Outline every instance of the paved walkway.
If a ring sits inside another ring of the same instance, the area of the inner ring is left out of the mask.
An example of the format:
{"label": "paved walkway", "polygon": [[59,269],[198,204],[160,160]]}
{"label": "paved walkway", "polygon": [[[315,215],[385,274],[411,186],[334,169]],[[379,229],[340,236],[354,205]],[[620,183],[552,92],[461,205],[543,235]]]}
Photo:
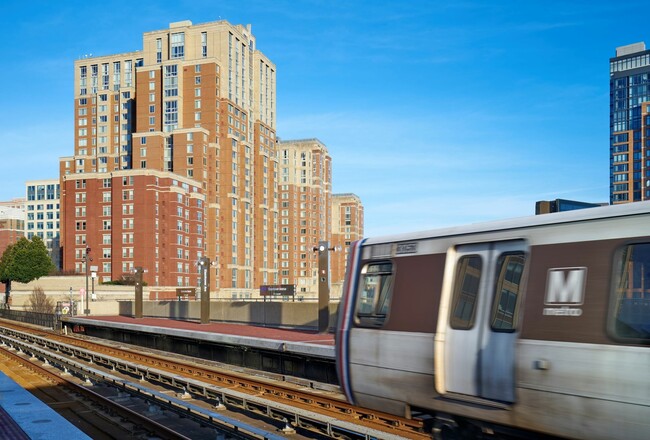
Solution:
{"label": "paved walkway", "polygon": [[[198,322],[157,318],[135,318],[123,316],[88,316],[87,319],[98,321],[167,328],[173,329],[229,335],[294,342],[298,342],[334,346],[334,335],[330,333],[320,334],[316,332],[310,331],[291,330],[241,324],[223,323],[212,322],[207,324],[202,324]],[[75,320],[80,322],[87,317],[75,316]]]}

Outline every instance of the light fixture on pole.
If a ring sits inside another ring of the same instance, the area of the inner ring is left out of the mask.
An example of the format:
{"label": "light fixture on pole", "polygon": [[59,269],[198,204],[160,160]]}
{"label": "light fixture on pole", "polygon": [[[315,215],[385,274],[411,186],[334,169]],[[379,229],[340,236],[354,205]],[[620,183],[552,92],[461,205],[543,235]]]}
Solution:
{"label": "light fixture on pole", "polygon": [[211,266],[209,258],[205,256],[198,259],[197,264],[199,268],[200,283],[200,305],[201,323],[206,324],[210,322],[210,273],[209,269]]}
{"label": "light fixture on pole", "polygon": [[143,318],[143,273],[148,271],[140,266],[134,267],[135,294],[135,318]]}
{"label": "light fixture on pole", "polygon": [[340,246],[330,247],[328,241],[319,241],[318,246],[313,247],[313,251],[318,253],[318,307],[319,311],[318,316],[318,329],[319,333],[326,333],[329,329],[329,316],[330,318],[329,307],[330,279],[329,256],[329,251],[340,251]]}
{"label": "light fixture on pole", "polygon": [[90,315],[89,302],[89,263],[93,259],[89,256],[91,249],[90,247],[86,247],[85,254],[85,275],[86,279],[85,294],[85,306],[84,315]]}

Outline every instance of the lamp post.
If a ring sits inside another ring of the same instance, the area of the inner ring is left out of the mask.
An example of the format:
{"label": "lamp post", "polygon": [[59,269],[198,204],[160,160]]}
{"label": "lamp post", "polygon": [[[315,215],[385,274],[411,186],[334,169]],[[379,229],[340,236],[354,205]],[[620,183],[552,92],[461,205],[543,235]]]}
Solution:
{"label": "lamp post", "polygon": [[140,266],[134,267],[135,279],[135,318],[143,318],[143,273],[146,271]]}
{"label": "lamp post", "polygon": [[211,265],[209,258],[204,256],[200,258],[198,262],[200,278],[200,294],[201,324],[207,324],[210,322],[210,273],[209,269]]}
{"label": "lamp post", "polygon": [[330,282],[329,253],[331,251],[336,251],[340,250],[340,247],[329,247],[328,241],[319,241],[318,246],[313,248],[313,251],[318,252],[318,306],[319,310],[318,315],[318,329],[319,333],[326,333],[329,329],[329,304]]}
{"label": "lamp post", "polygon": [[85,306],[84,315],[90,315],[89,302],[89,261],[92,261],[92,259],[89,255],[91,248],[87,247],[85,251],[85,289]]}
{"label": "lamp post", "polygon": [[69,315],[72,316],[73,316],[73,296],[72,298],[73,293],[73,289],[74,288],[70,287],[69,292]]}

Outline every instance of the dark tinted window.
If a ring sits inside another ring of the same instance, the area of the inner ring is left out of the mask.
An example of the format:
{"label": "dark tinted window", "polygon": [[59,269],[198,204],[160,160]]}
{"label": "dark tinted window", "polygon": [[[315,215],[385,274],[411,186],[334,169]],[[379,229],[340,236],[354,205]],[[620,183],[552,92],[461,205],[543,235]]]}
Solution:
{"label": "dark tinted window", "polygon": [[470,329],[474,324],[482,266],[482,261],[480,256],[476,255],[468,255],[460,258],[458,262],[453,293],[451,314],[450,321],[450,326],[455,329]]}
{"label": "dark tinted window", "polygon": [[613,282],[613,290],[614,299],[610,322],[610,328],[613,335],[618,338],[638,340],[645,343],[650,342],[650,244],[644,243],[625,246],[618,252],[615,260]]}
{"label": "dark tinted window", "polygon": [[495,278],[495,293],[492,307],[491,324],[492,329],[498,331],[510,332],[515,331],[517,306],[519,299],[522,286],[522,277],[525,264],[525,256],[523,252],[502,254],[497,263]]}

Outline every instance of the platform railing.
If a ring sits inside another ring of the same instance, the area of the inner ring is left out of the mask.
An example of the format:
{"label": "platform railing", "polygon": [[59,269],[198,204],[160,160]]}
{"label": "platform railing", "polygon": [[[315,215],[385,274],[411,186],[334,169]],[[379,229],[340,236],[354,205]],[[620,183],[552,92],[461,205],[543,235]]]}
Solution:
{"label": "platform railing", "polygon": [[14,310],[0,309],[0,318],[22,322],[45,327],[54,328],[58,321],[55,314],[33,312]]}

